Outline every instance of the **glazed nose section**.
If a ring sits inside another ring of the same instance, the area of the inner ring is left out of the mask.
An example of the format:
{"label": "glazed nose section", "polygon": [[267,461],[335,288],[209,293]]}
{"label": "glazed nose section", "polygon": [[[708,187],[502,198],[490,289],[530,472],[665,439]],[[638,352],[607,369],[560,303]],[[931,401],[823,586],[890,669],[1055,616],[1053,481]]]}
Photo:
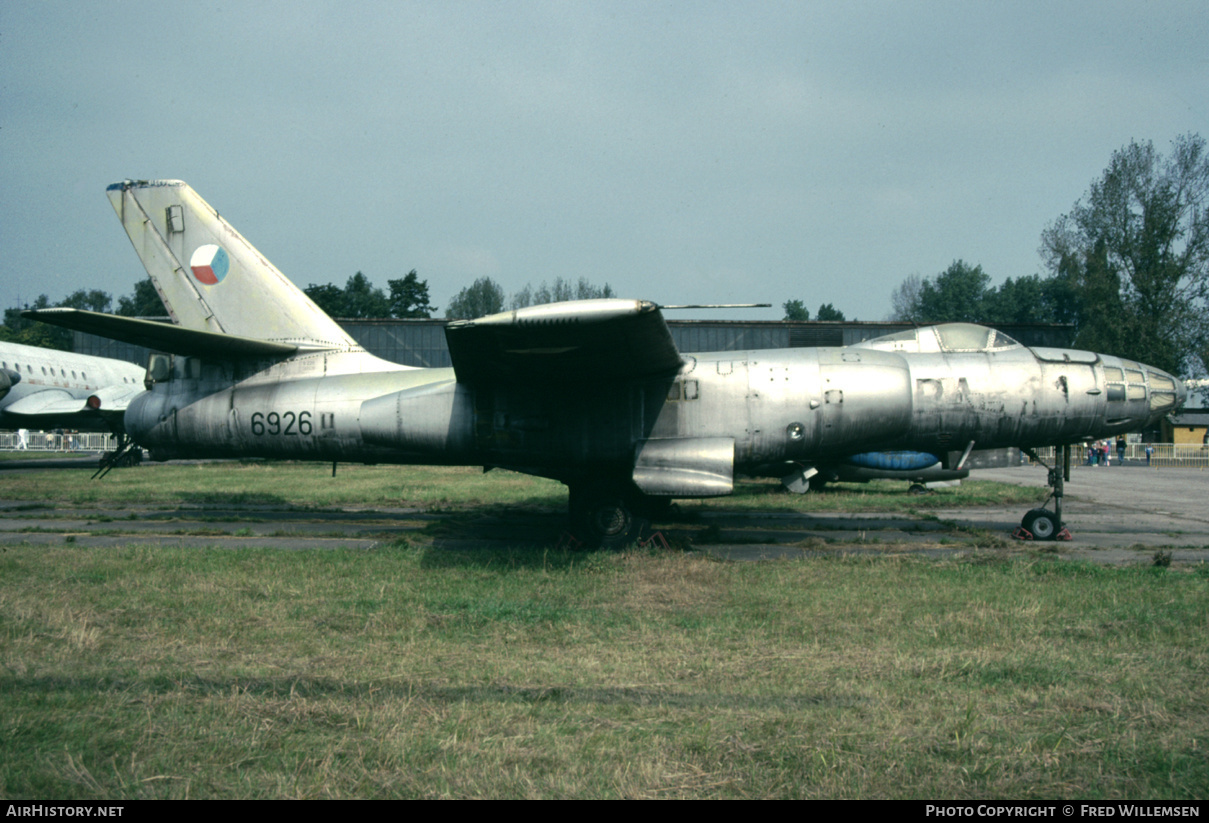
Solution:
{"label": "glazed nose section", "polygon": [[1186,398],[1186,390],[1182,382],[1165,372],[1151,367],[1146,367],[1150,393],[1149,401],[1151,422],[1174,410],[1183,404]]}

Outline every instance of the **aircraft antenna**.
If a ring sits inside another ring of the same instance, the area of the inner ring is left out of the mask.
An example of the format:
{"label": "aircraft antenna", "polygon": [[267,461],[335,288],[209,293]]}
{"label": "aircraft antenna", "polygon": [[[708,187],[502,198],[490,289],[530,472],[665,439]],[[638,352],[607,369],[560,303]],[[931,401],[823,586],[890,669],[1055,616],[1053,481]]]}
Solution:
{"label": "aircraft antenna", "polygon": [[734,304],[694,304],[672,305],[658,305],[659,310],[672,309],[719,309],[742,308],[769,308],[773,304],[763,303],[736,303]]}

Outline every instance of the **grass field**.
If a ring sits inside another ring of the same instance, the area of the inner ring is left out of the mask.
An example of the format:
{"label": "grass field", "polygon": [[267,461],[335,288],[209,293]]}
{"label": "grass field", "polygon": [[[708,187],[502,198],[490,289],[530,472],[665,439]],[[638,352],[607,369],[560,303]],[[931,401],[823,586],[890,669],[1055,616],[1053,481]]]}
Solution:
{"label": "grass field", "polygon": [[[1204,798],[1209,790],[1209,570],[1143,567],[1109,568],[985,550],[961,560],[819,557],[760,563],[726,563],[690,551],[562,552],[546,547],[467,551],[436,550],[418,538],[363,551],[222,550],[199,548],[11,546],[0,554],[0,794],[4,798],[347,797],[637,797]],[[68,504],[222,502],[281,504],[471,507],[503,499],[517,506],[562,506],[562,487],[516,476],[437,469],[400,479],[399,470],[342,466],[327,495],[314,498],[331,471],[275,464],[228,465],[125,473],[99,493],[67,471],[0,477],[0,497]],[[862,508],[925,505],[930,499],[856,487],[846,494],[863,495]],[[730,503],[740,506],[807,505],[758,485]]]}
{"label": "grass field", "polygon": [[[45,471],[30,473],[0,473],[0,500],[44,501],[74,506],[141,505],[169,507],[183,505],[284,505],[318,508],[358,506],[443,508],[453,510],[489,506],[566,508],[567,489],[558,482],[500,470],[490,472],[464,467],[339,465],[333,478],[330,464],[250,461],[154,465],[114,471],[97,481],[87,481],[87,470]],[[1044,499],[1044,491],[1034,488],[973,480],[923,496],[907,495],[904,482],[879,481],[867,484],[835,484],[822,494],[788,495],[775,479],[738,482],[734,496],[678,503],[685,508],[764,509],[794,511],[908,511],[983,505],[1025,505]]]}

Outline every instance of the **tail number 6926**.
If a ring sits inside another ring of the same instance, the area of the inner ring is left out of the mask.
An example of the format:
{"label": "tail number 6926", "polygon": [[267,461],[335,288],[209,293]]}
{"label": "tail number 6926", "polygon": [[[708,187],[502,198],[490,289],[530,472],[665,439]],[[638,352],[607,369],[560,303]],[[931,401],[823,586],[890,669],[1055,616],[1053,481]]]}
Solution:
{"label": "tail number 6926", "polygon": [[287,436],[310,435],[313,429],[310,411],[287,411],[283,413],[273,412],[266,413],[257,412],[253,413],[250,418],[251,431],[254,436]]}

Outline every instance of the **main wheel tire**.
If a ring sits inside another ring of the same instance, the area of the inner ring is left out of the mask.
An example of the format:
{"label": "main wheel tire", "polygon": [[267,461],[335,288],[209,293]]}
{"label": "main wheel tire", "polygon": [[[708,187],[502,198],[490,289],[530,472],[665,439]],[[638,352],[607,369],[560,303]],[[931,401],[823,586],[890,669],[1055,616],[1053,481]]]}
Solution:
{"label": "main wheel tire", "polygon": [[605,548],[620,548],[631,544],[638,540],[649,526],[649,520],[638,500],[632,495],[618,489],[605,487],[573,488],[570,495],[570,520],[573,534],[587,546]]}
{"label": "main wheel tire", "polygon": [[1030,532],[1036,540],[1050,540],[1054,539],[1060,527],[1054,514],[1046,509],[1034,509],[1027,512],[1022,521],[1023,528]]}

